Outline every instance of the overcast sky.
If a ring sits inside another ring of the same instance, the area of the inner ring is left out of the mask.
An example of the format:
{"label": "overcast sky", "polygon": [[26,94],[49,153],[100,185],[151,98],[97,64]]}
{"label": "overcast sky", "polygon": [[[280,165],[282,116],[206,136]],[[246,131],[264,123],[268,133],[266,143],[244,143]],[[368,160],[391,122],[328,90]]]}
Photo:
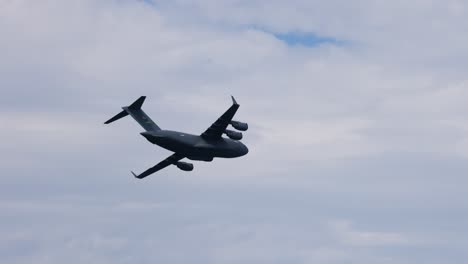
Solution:
{"label": "overcast sky", "polygon": [[[0,263],[16,264],[77,263],[227,263],[367,264],[460,263],[468,262],[468,33],[468,0],[429,0],[395,1],[373,0],[337,1],[300,0],[280,1],[202,0],[141,1],[131,0],[0,0]],[[130,169],[140,173],[171,154],[140,137],[141,127],[129,117],[107,126],[102,123],[141,95],[148,96],[143,108],[162,128],[200,134],[230,106],[231,93],[241,105],[236,118],[251,125],[243,140],[251,149],[247,156],[230,160],[215,159],[212,163],[194,162],[195,170],[189,173],[170,167],[141,181],[133,178]]]}

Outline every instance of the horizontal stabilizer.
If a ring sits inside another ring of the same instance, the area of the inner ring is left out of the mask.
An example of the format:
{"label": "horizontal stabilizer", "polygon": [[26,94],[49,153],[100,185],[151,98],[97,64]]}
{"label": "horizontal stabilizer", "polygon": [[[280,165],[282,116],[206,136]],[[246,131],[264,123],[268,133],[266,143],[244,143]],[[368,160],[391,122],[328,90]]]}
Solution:
{"label": "horizontal stabilizer", "polygon": [[113,122],[124,117],[128,115],[127,111],[124,110],[122,111],[104,123],[104,124],[108,124]]}

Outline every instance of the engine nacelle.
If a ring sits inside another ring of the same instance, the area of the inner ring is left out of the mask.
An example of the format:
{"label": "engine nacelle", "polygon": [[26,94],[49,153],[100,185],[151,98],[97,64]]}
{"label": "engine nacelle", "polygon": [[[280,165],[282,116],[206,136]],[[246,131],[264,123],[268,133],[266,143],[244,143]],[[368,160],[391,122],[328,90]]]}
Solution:
{"label": "engine nacelle", "polygon": [[231,121],[230,125],[231,124],[236,130],[245,131],[249,130],[248,129],[248,124],[246,123],[241,122],[237,121]]}
{"label": "engine nacelle", "polygon": [[176,166],[180,169],[184,171],[192,171],[194,167],[193,164],[184,162],[180,162],[180,161],[176,163]]}
{"label": "engine nacelle", "polygon": [[242,133],[230,130],[225,130],[225,134],[231,139],[236,140],[241,140],[243,136]]}

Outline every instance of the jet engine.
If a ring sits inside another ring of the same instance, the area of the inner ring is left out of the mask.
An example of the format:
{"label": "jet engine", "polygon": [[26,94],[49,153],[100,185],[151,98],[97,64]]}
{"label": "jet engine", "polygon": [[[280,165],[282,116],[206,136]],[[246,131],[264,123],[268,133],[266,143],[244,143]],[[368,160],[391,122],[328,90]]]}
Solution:
{"label": "jet engine", "polygon": [[180,162],[180,161],[176,163],[176,166],[180,169],[184,171],[192,171],[194,167],[193,164],[184,162]]}
{"label": "jet engine", "polygon": [[231,121],[230,125],[231,124],[236,130],[245,131],[249,130],[248,129],[248,124],[246,123],[241,122],[237,121]]}
{"label": "jet engine", "polygon": [[236,140],[241,140],[243,136],[241,132],[238,132],[230,130],[225,130],[225,134],[231,139]]}

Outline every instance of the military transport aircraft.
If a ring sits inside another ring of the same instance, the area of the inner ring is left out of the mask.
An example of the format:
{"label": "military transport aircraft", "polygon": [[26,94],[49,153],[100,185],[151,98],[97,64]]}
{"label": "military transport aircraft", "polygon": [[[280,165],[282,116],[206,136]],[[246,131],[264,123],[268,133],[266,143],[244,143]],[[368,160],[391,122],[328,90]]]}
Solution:
{"label": "military transport aircraft", "polygon": [[[214,157],[225,158],[233,158],[243,156],[248,153],[248,148],[238,140],[242,140],[242,133],[226,129],[229,124],[237,130],[244,131],[248,130],[248,124],[242,122],[231,120],[240,106],[232,96],[233,105],[204,132],[199,136],[175,131],[163,130],[141,109],[146,97],[142,96],[129,106],[122,107],[122,111],[104,123],[108,124],[128,115],[135,119],[146,131],[141,133],[148,141],[175,153],[153,167],[138,175],[132,172],[135,177],[141,179],[170,165],[175,165],[180,169],[184,171],[192,171],[194,167],[193,164],[180,161],[184,158],[201,161],[212,161]],[[229,138],[221,137],[225,133]]]}

